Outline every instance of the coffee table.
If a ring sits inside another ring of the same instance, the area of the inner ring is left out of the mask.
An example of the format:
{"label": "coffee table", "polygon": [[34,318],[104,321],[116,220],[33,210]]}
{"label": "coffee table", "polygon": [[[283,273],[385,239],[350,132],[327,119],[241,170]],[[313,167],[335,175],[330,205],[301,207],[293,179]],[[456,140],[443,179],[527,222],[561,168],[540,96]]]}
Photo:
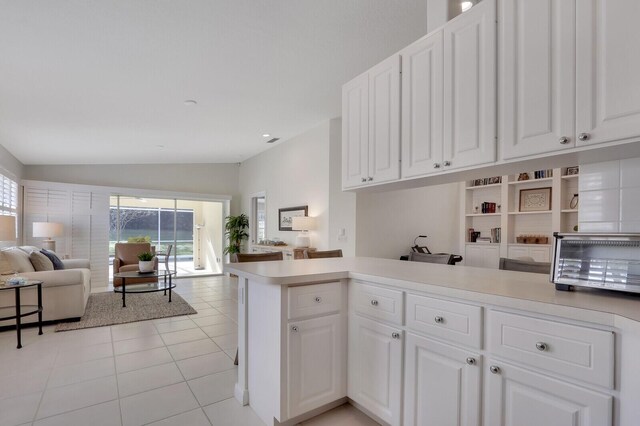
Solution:
{"label": "coffee table", "polygon": [[[114,273],[114,278],[122,278],[122,285],[118,287],[114,287],[114,292],[118,293],[122,293],[123,308],[126,307],[126,294],[155,292],[164,291],[165,296],[169,291],[169,302],[171,302],[172,289],[176,287],[176,284],[172,282],[172,277],[176,275],[176,271],[167,270],[163,271],[154,271],[151,273],[140,273],[136,271],[130,272]],[[150,277],[154,277],[158,279],[157,282],[131,284],[127,285],[126,283],[127,279],[146,278]],[[163,281],[159,279],[163,277]]]}
{"label": "coffee table", "polygon": [[[15,306],[10,306],[0,307],[0,316],[0,321],[15,319],[16,321],[17,339],[17,347],[18,349],[22,348],[21,339],[21,318],[32,315],[38,314],[39,335],[42,335],[42,313],[43,309],[42,300],[42,290],[41,286],[43,281],[29,280],[25,284],[13,285],[8,285],[4,283],[0,284],[0,291],[15,291]],[[31,287],[37,287],[37,305],[25,305],[21,304],[21,290],[24,288],[29,288]],[[6,311],[13,312],[16,314],[12,315],[4,316],[3,312]],[[24,313],[23,309],[29,309]]]}

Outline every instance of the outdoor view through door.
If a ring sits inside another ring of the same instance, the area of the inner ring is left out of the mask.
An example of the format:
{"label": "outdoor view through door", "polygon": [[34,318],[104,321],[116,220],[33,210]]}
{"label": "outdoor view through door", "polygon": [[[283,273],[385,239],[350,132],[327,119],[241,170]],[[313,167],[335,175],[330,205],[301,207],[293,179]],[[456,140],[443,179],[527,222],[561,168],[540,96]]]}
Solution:
{"label": "outdoor view through door", "polygon": [[113,263],[116,242],[125,243],[148,242],[158,254],[159,267],[162,271],[167,263],[170,270],[176,270],[178,276],[188,276],[208,274],[218,274],[222,272],[223,220],[223,204],[216,202],[119,196],[112,196],[110,208],[110,236],[109,240],[110,268],[110,279],[113,275]]}

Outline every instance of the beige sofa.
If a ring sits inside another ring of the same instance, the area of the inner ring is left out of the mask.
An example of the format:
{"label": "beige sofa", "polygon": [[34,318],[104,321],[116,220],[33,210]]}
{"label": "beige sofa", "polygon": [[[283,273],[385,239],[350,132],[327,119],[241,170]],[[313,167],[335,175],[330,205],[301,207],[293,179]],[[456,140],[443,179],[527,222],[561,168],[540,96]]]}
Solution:
{"label": "beige sofa", "polygon": [[[30,246],[4,248],[0,253],[3,272],[7,272],[10,269],[17,272],[19,276],[29,279],[43,281],[42,289],[43,309],[43,321],[51,321],[78,318],[82,317],[91,291],[91,277],[89,260],[83,259],[75,259],[61,260],[66,268],[62,270],[36,272],[29,260],[29,254],[34,250],[39,251],[39,248]],[[37,288],[21,289],[21,304],[37,304]],[[0,306],[15,306],[15,291],[0,291]],[[22,323],[37,322],[37,315],[22,318]],[[15,324],[15,320],[0,321],[0,327]]]}

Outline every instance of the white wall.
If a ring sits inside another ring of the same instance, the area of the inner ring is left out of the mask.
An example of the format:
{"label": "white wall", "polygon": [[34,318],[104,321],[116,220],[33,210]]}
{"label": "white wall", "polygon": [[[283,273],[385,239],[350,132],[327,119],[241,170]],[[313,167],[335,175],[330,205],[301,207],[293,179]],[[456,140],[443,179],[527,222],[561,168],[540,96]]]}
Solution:
{"label": "white wall", "polygon": [[27,165],[24,169],[24,179],[43,181],[128,188],[146,189],[207,194],[226,195],[232,195],[231,212],[237,212],[240,208],[238,185],[239,166],[235,164],[145,164],[141,165]]}
{"label": "white wall", "polygon": [[241,194],[241,211],[250,216],[251,210],[251,195],[262,191],[266,192],[267,239],[278,238],[293,246],[297,231],[278,231],[278,209],[282,208],[309,205],[309,216],[316,217],[316,230],[311,232],[312,246],[322,249],[330,248],[329,237],[329,180],[330,122],[328,121],[308,131],[247,160],[241,164],[239,176],[239,190]]}
{"label": "white wall", "polygon": [[402,255],[408,253],[415,237],[419,235],[427,235],[426,244],[433,252],[459,253],[460,216],[459,183],[448,184],[403,190],[375,193],[358,193],[357,198],[356,223],[357,227],[356,255],[397,259]]}
{"label": "white wall", "polygon": [[640,232],[640,157],[620,160],[581,165],[579,183],[579,232]]}
{"label": "white wall", "polygon": [[23,178],[24,170],[24,165],[15,157],[7,150],[0,144],[0,167],[12,174],[19,180],[19,179]]}

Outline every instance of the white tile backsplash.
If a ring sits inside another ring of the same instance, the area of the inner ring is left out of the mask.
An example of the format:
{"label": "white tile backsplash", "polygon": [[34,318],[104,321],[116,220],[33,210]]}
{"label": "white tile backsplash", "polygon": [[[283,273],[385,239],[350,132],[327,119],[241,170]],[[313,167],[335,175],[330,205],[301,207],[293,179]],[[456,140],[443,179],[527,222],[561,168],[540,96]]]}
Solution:
{"label": "white tile backsplash", "polygon": [[610,189],[616,189],[620,187],[620,161],[610,161],[608,162],[580,165],[579,188],[581,192],[584,191]]}
{"label": "white tile backsplash", "polygon": [[620,161],[620,187],[623,188],[636,187],[640,186],[640,157],[636,158],[625,159]]}
{"label": "white tile backsplash", "polygon": [[614,233],[619,232],[619,226],[620,222],[581,222],[579,226],[579,232],[601,232]]}
{"label": "white tile backsplash", "polygon": [[620,189],[607,189],[605,190],[585,191],[580,194],[580,208],[579,213],[581,222],[612,222],[619,221],[620,201],[619,202]]}

